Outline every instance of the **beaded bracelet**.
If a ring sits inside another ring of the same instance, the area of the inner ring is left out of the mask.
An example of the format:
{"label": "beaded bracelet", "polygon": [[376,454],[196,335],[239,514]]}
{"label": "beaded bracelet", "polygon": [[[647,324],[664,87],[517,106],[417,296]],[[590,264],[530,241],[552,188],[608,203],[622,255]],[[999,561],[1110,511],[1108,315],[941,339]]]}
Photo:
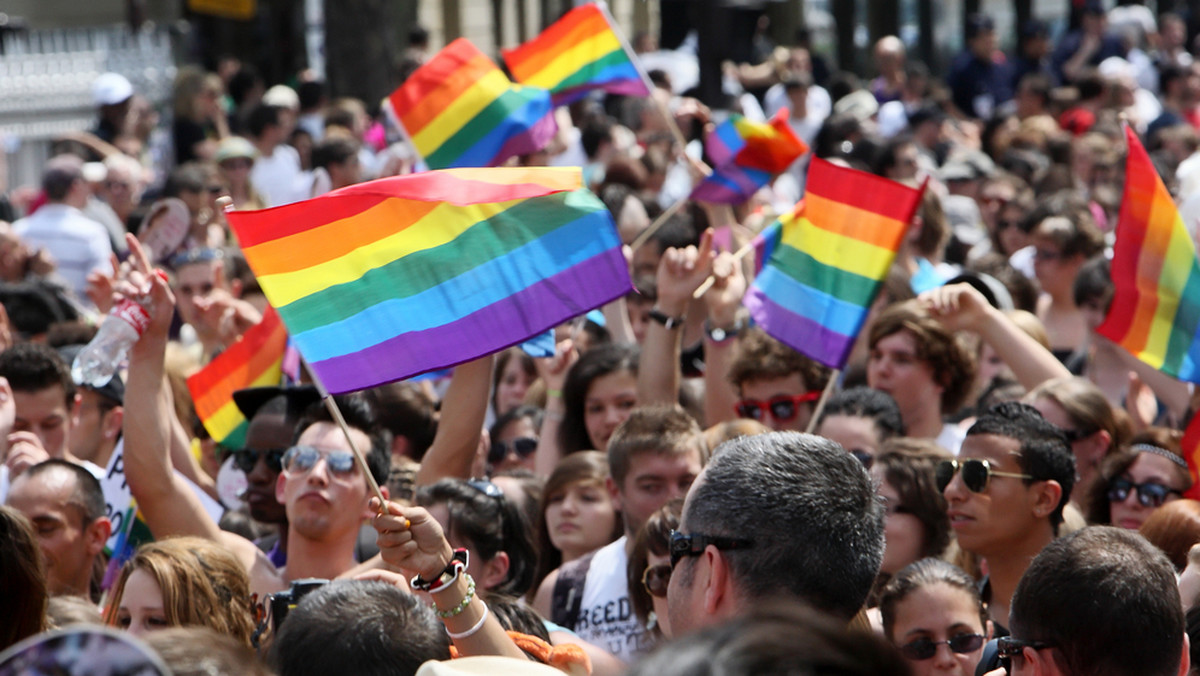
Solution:
{"label": "beaded bracelet", "polygon": [[475,594],[476,588],[475,582],[471,575],[463,572],[463,576],[466,580],[468,584],[467,592],[459,604],[452,609],[448,610],[443,610],[439,609],[436,602],[431,605],[439,618],[446,619],[454,617],[462,613],[470,603]]}
{"label": "beaded bracelet", "polygon": [[454,633],[446,630],[449,637],[453,640],[458,640],[467,638],[475,634],[481,629],[489,615],[489,607],[481,602],[483,606],[483,613],[477,623],[467,630],[460,633]]}

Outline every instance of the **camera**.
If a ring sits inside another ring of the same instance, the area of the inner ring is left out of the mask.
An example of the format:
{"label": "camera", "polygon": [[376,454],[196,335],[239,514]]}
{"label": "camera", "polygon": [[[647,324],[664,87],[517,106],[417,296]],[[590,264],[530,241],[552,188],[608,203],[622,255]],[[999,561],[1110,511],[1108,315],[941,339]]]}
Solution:
{"label": "camera", "polygon": [[304,596],[327,584],[329,580],[314,578],[306,578],[292,581],[289,589],[269,596],[272,630],[276,634],[288,613],[300,603]]}

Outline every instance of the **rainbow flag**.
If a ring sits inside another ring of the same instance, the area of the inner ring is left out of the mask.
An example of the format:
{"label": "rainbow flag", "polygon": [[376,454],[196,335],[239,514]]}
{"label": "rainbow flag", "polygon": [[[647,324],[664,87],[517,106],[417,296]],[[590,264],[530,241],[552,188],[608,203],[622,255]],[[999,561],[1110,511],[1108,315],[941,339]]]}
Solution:
{"label": "rainbow flag", "polygon": [[1188,470],[1192,480],[1192,486],[1185,492],[1183,497],[1192,500],[1200,500],[1200,414],[1194,413],[1189,423],[1185,429],[1181,441],[1181,449],[1188,465]]}
{"label": "rainbow flag", "polygon": [[514,49],[502,50],[502,56],[514,78],[522,83],[551,91],[555,105],[565,105],[581,98],[589,91],[597,89],[612,93],[647,98],[651,91],[647,78],[610,17],[603,2],[577,6],[533,39]]}
{"label": "rainbow flag", "polygon": [[233,391],[249,387],[278,385],[282,379],[284,357],[288,336],[277,312],[268,306],[261,321],[244,334],[240,339],[186,381],[198,416],[213,439],[227,448],[237,449],[243,447],[248,423],[233,400]]}
{"label": "rainbow flag", "polygon": [[807,145],[795,134],[787,120],[788,111],[783,109],[767,123],[756,123],[735,114],[715,128],[706,139],[706,152],[714,167],[713,173],[698,184],[691,194],[691,199],[713,203],[734,204],[744,202],[771,180],[772,176],[784,171],[795,161],[808,151]]}
{"label": "rainbow flag", "polygon": [[520,342],[627,293],[632,287],[615,224],[604,204],[583,187],[580,168],[505,168],[430,171],[351,186],[308,201],[266,210],[229,212],[229,221],[264,292],[289,329],[296,346],[329,392],[348,392],[458,364]]}
{"label": "rainbow flag", "polygon": [[466,39],[459,37],[410,75],[388,98],[392,113],[428,166],[432,169],[495,166],[514,156],[535,152],[545,146],[557,129],[548,92],[543,89],[513,84],[493,62]]}
{"label": "rainbow flag", "polygon": [[771,336],[831,368],[842,368],[920,202],[922,191],[874,175],[842,167],[814,158],[808,177],[805,199],[779,220],[782,235],[743,301],[754,319]]}
{"label": "rainbow flag", "polygon": [[1096,331],[1115,342],[1144,362],[1180,380],[1200,383],[1200,269],[1195,246],[1171,198],[1135,133],[1126,126],[1128,149],[1124,190],[1110,269],[1115,290],[1108,314]]}

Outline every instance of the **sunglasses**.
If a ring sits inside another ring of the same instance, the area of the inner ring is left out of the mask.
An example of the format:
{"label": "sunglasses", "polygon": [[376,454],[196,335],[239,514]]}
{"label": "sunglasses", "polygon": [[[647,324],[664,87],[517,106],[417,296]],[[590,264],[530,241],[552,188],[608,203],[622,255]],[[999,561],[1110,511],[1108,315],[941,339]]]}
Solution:
{"label": "sunglasses", "polygon": [[1066,253],[1052,251],[1038,248],[1034,252],[1034,256],[1035,260],[1052,261],[1062,260],[1068,257]]}
{"label": "sunglasses", "polygon": [[991,476],[1024,479],[1033,479],[1032,475],[991,470],[989,460],[973,459],[964,460],[944,460],[938,463],[935,474],[936,484],[939,491],[944,491],[952,480],[955,474],[961,470],[963,483],[971,492],[980,493],[987,489]]}
{"label": "sunglasses", "polygon": [[719,536],[708,536],[700,534],[685,534],[672,530],[670,534],[670,566],[672,571],[682,558],[701,555],[709,544],[720,550],[748,549],[753,547],[753,541],[746,539],[734,538]]}
{"label": "sunglasses", "polygon": [[870,454],[861,450],[856,449],[849,452],[850,454],[856,458],[864,467],[865,469],[869,470],[872,468],[875,458]]}
{"label": "sunglasses", "polygon": [[980,649],[986,640],[984,636],[979,634],[959,634],[945,641],[933,641],[927,638],[920,638],[899,647],[899,651],[908,659],[917,661],[931,659],[936,655],[938,646],[943,644],[948,645],[952,652],[962,654],[970,653]]}
{"label": "sunglasses", "polygon": [[1122,478],[1116,478],[1109,484],[1108,499],[1112,502],[1124,502],[1132,491],[1136,490],[1139,504],[1145,507],[1157,508],[1164,504],[1171,494],[1182,495],[1179,491],[1159,483],[1149,482],[1138,484],[1128,479]]}
{"label": "sunglasses", "polygon": [[667,590],[673,569],[671,563],[664,563],[646,567],[642,577],[642,583],[646,591],[652,596],[658,598],[666,598],[667,594]]}
{"label": "sunglasses", "polygon": [[492,445],[489,451],[488,458],[488,462],[494,465],[500,462],[511,453],[516,454],[519,458],[523,459],[527,458],[535,452],[539,443],[538,439],[529,437],[521,437],[508,442],[498,442]]}
{"label": "sunglasses", "polygon": [[349,477],[356,471],[355,460],[352,452],[339,450],[333,451],[324,450],[309,446],[296,446],[289,449],[283,457],[282,466],[290,473],[302,473],[310,471],[315,467],[319,460],[324,459],[327,467],[332,474],[339,477]]}
{"label": "sunglasses", "polygon": [[793,420],[798,416],[799,404],[816,401],[821,394],[816,391],[795,395],[778,395],[767,401],[748,399],[743,399],[735,404],[735,411],[739,417],[752,419],[761,422],[768,411],[776,421],[785,423]]}
{"label": "sunglasses", "polygon": [[1063,434],[1069,444],[1072,444],[1095,434],[1097,430],[1096,429],[1088,430],[1082,430],[1072,428],[1068,429],[1063,429]]}
{"label": "sunglasses", "polygon": [[265,462],[269,470],[275,473],[282,471],[282,460],[289,449],[271,449],[263,450],[239,449],[231,452],[233,459],[233,465],[247,475],[253,471],[260,458]]}
{"label": "sunglasses", "polygon": [[1006,672],[1011,671],[1011,659],[1021,655],[1026,647],[1032,648],[1036,651],[1053,647],[1052,645],[1038,641],[1026,641],[1009,636],[997,639],[997,656],[1000,660]]}

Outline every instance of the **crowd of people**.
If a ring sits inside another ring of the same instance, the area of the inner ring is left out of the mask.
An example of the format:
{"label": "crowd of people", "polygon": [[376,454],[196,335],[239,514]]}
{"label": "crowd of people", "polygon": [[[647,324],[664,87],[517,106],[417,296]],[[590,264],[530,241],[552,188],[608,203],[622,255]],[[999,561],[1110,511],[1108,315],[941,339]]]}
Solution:
{"label": "crowd of people", "polygon": [[[837,70],[803,46],[756,44],[760,62],[724,64],[725,106],[707,107],[652,70],[653,100],[596,94],[557,111],[558,133],[542,152],[512,159],[514,165],[580,166],[625,241],[634,291],[557,329],[554,356],[534,358],[516,346],[457,366],[447,377],[393,383],[333,398],[345,426],[305,380],[236,391],[233,402],[248,424],[236,448],[213,440],[195,410],[185,381],[260,321],[268,304],[226,223],[225,208],[260,209],[308,199],[362,181],[426,169],[383,111],[356,99],[328,99],[326,85],[306,74],[268,88],[251,65],[224,59],[215,70],[180,68],[168,123],[117,73],[95,81],[96,128],[60,139],[38,186],[0,186],[0,253],[0,650],[50,630],[104,624],[143,639],[179,674],[633,673],[1046,674],[1190,674],[1200,635],[1200,503],[1184,497],[1195,481],[1180,432],[1200,404],[1191,387],[1143,363],[1097,332],[1114,294],[1108,266],[1122,204],[1124,123],[1138,132],[1189,227],[1200,219],[1200,72],[1185,16],[1077,2],[1078,26],[1053,40],[1046,25],[1022,25],[1016,52],[1002,54],[991,17],[969,16],[964,51],[937,77],[890,35],[875,43],[872,77]],[[801,197],[811,156],[927,189],[844,369],[821,365],[757,328],[742,303],[756,265],[734,254]],[[760,122],[780,111],[812,151],[739,206],[687,201],[705,166],[703,133],[732,112]],[[100,387],[72,375],[71,361],[121,300],[137,299],[149,317],[120,374]],[[396,75],[401,79],[429,57],[427,34],[416,29]],[[108,560],[137,526],[149,532],[126,562]],[[138,522],[113,509],[121,483],[136,502]]]}

